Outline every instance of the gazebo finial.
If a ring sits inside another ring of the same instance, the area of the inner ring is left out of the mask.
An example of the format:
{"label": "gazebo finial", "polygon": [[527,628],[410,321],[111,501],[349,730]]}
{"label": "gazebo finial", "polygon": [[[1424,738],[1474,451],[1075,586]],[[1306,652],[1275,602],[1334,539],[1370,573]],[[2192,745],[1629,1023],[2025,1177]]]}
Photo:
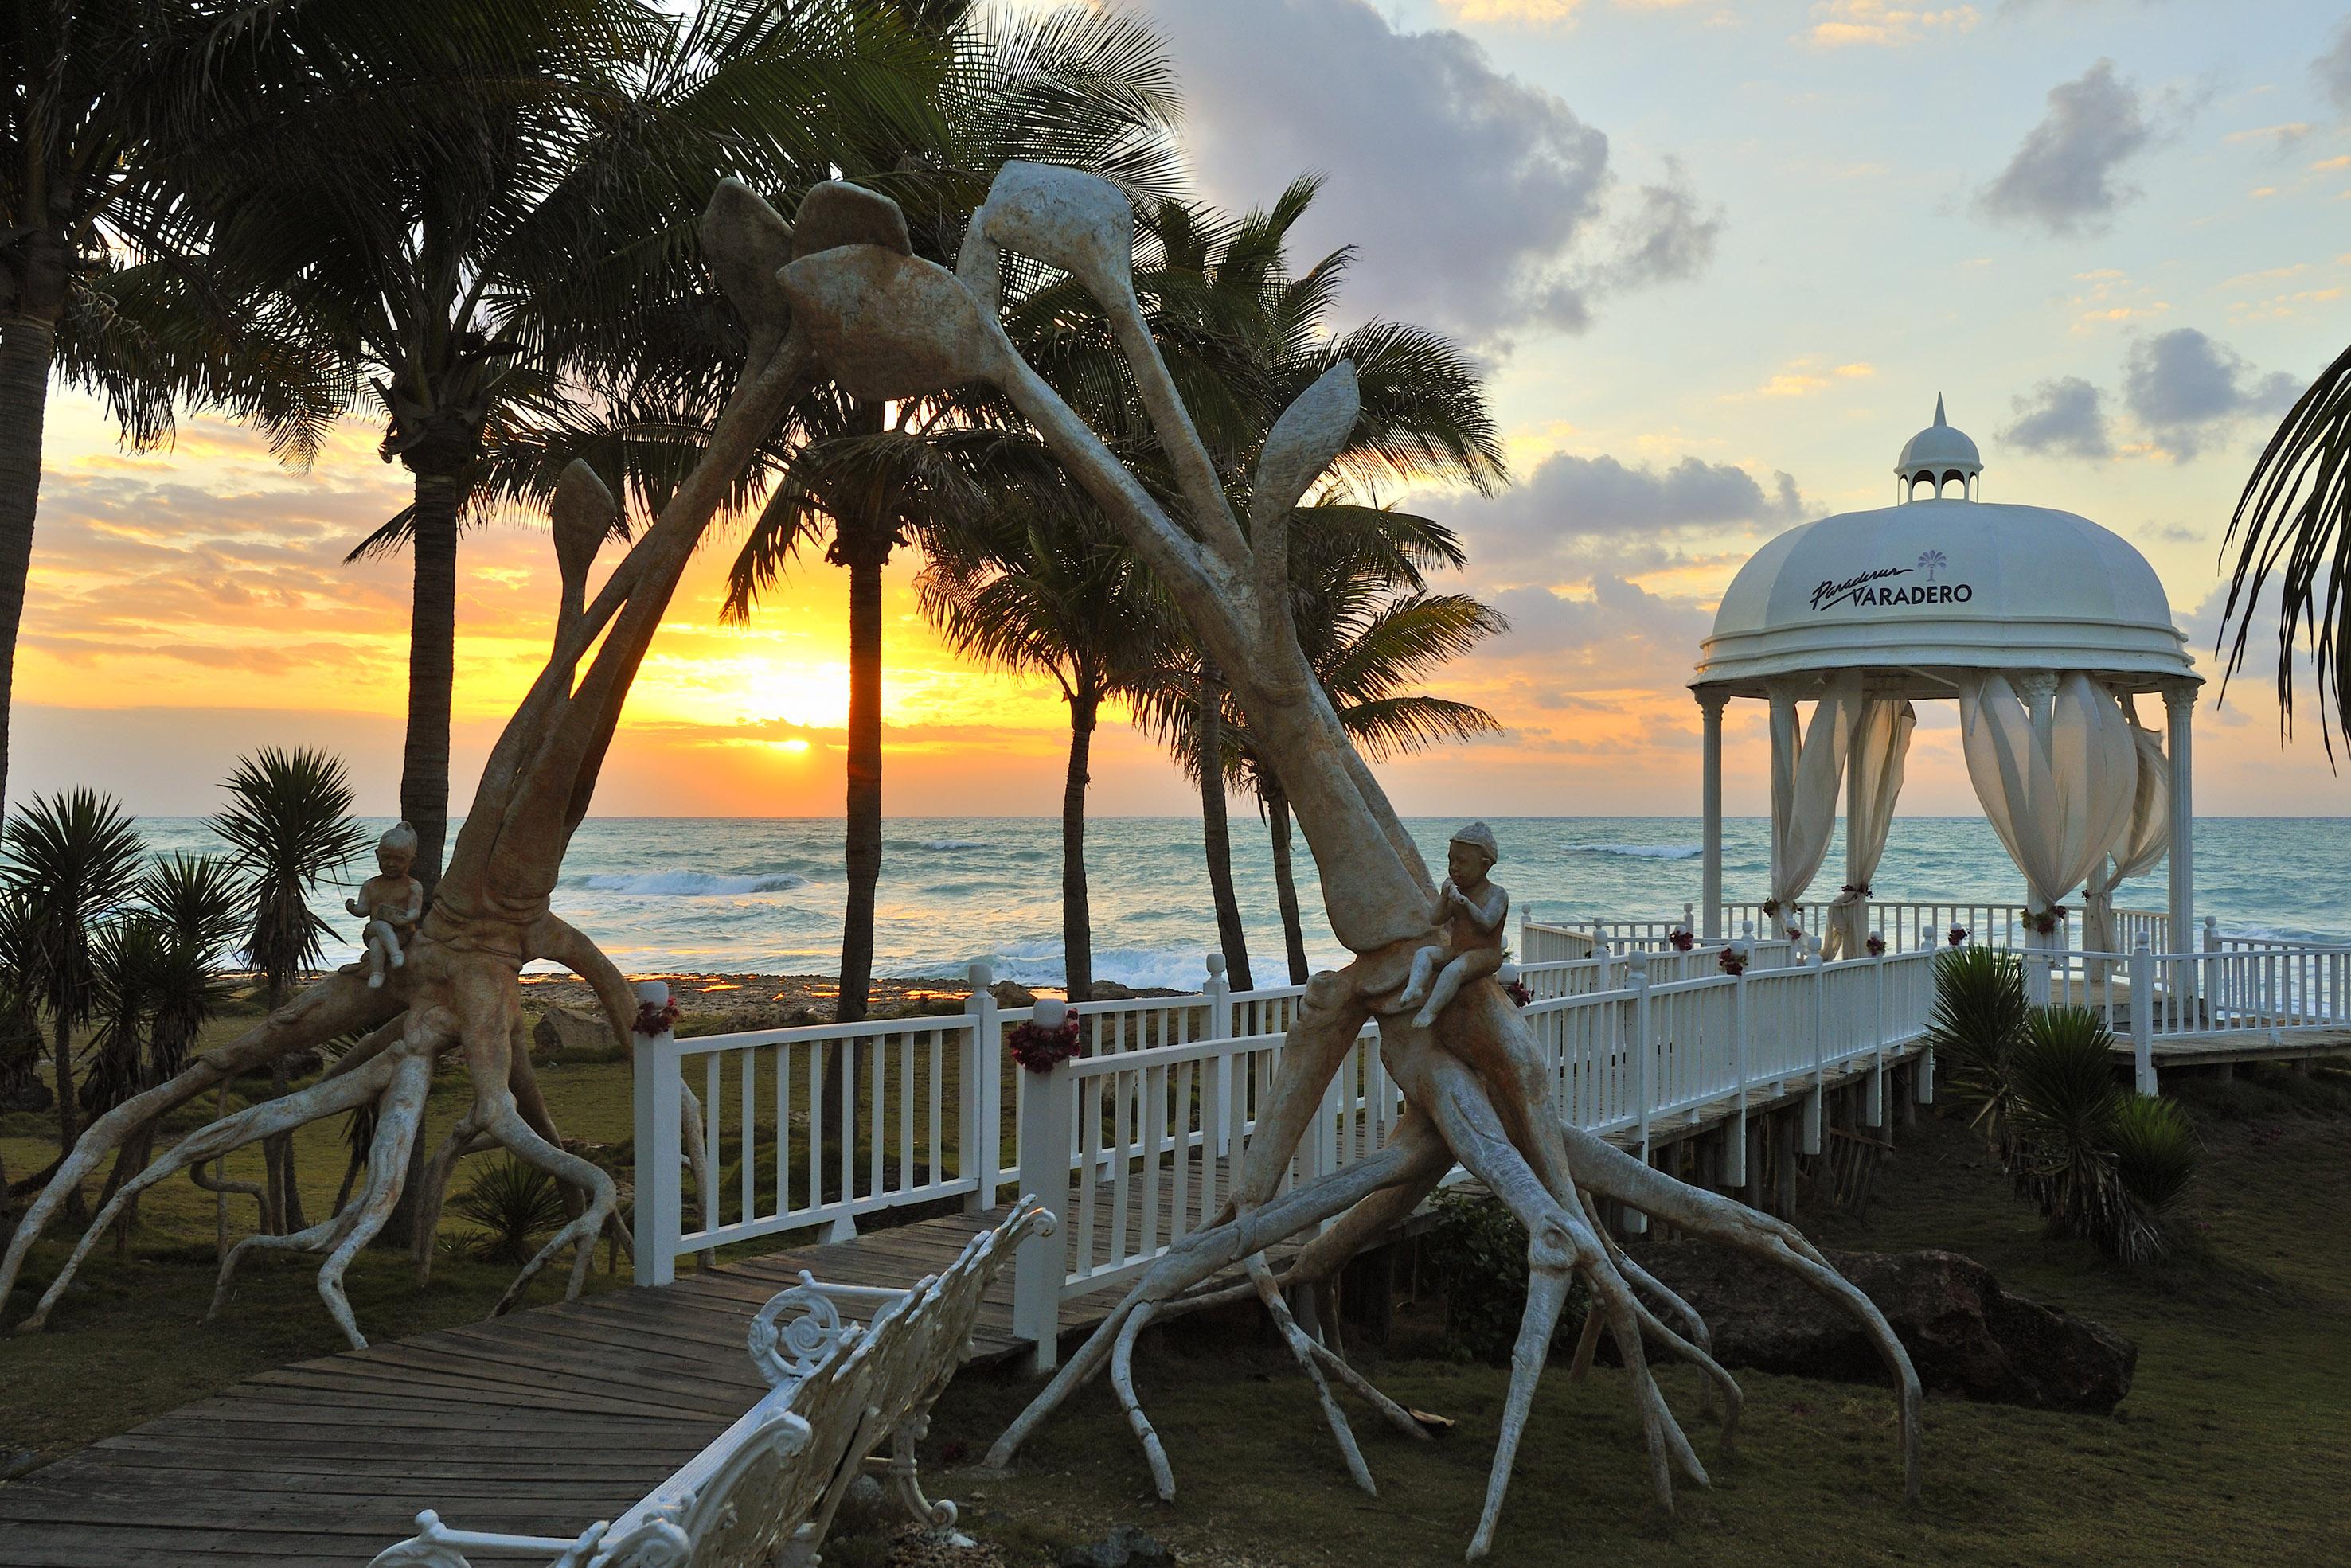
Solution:
{"label": "gazebo finial", "polygon": [[1947,422],[1943,394],[1938,390],[1933,424],[1938,427],[1947,426]]}

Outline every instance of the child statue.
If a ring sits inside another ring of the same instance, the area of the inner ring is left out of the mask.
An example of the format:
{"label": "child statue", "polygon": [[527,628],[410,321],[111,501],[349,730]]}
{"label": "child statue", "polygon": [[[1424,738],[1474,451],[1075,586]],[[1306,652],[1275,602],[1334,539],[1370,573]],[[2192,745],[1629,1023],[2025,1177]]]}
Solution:
{"label": "child statue", "polygon": [[1447,880],[1438,887],[1430,913],[1431,921],[1444,928],[1445,944],[1422,946],[1415,954],[1409,980],[1397,1000],[1405,1007],[1426,999],[1413,1020],[1416,1027],[1429,1028],[1467,982],[1496,974],[1502,962],[1502,932],[1509,907],[1508,891],[1489,880],[1488,873],[1499,857],[1497,841],[1486,824],[1479,821],[1461,829],[1448,842]]}
{"label": "child statue", "polygon": [[376,851],[380,873],[361,885],[358,898],[345,901],[349,913],[369,916],[363,936],[369,988],[381,988],[390,969],[404,966],[403,947],[423,912],[423,887],[411,873],[419,851],[418,835],[411,825],[402,821],[381,835]]}

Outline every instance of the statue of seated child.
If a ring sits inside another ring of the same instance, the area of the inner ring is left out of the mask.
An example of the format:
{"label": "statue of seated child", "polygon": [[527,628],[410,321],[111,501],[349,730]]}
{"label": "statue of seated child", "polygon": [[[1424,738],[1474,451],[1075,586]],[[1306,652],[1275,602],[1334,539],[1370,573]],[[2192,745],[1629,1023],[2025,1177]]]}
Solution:
{"label": "statue of seated child", "polygon": [[424,911],[423,884],[411,874],[419,851],[419,838],[411,825],[402,821],[381,835],[376,852],[380,873],[363,883],[357,898],[345,901],[350,914],[369,916],[363,934],[368,987],[380,989],[390,969],[404,966],[404,946]]}
{"label": "statue of seated child", "polygon": [[1447,880],[1438,887],[1430,913],[1431,921],[1444,929],[1445,944],[1422,946],[1415,954],[1409,980],[1398,998],[1401,1005],[1423,1004],[1413,1020],[1417,1027],[1429,1028],[1468,982],[1497,973],[1502,962],[1502,933],[1509,908],[1508,891],[1489,881],[1487,874],[1499,859],[1498,841],[1481,821],[1459,830],[1448,843]]}

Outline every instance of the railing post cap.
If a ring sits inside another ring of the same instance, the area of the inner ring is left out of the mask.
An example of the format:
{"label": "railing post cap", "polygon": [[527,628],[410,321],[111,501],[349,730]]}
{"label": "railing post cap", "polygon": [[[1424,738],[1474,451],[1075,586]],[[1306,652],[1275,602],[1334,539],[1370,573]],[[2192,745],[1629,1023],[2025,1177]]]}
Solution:
{"label": "railing post cap", "polygon": [[633,992],[641,1003],[649,1003],[658,1009],[666,1006],[671,998],[671,988],[665,980],[655,979],[634,982]]}
{"label": "railing post cap", "polygon": [[967,970],[968,982],[975,992],[986,991],[991,988],[994,982],[992,964],[985,959],[969,963]]}
{"label": "railing post cap", "polygon": [[1646,978],[1649,962],[1650,955],[1645,950],[1636,949],[1626,955],[1626,962],[1631,972],[1637,977]]}
{"label": "railing post cap", "polygon": [[2208,928],[2217,928],[2217,915],[2209,914],[2202,917],[2203,925]]}
{"label": "railing post cap", "polygon": [[1757,924],[1752,918],[1741,920],[1740,928],[1742,936],[1751,941],[1757,928]]}
{"label": "railing post cap", "polygon": [[1496,972],[1496,978],[1499,983],[1506,986],[1519,979],[1521,972],[1519,965],[1514,962],[1504,962]]}
{"label": "railing post cap", "polygon": [[2142,931],[2137,937],[2134,947],[2135,952],[2152,952],[2149,940],[2146,933]]}
{"label": "railing post cap", "polygon": [[1206,970],[1211,977],[1221,977],[1227,970],[1227,962],[1225,956],[1219,952],[1212,952],[1206,956]]}
{"label": "railing post cap", "polygon": [[1040,996],[1034,1002],[1031,1014],[1032,1019],[1040,1030],[1050,1030],[1061,1029],[1067,1023],[1070,1013],[1070,1004],[1061,998]]}

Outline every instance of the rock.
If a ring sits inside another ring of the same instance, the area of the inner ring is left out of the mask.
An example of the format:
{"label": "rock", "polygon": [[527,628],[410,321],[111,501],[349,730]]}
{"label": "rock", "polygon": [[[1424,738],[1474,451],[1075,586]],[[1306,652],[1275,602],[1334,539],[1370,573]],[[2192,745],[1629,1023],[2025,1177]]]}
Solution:
{"label": "rock", "polygon": [[893,1516],[885,1488],[876,1476],[862,1474],[851,1482],[835,1516],[833,1533],[837,1535],[854,1535],[879,1532],[894,1522],[899,1516]]}
{"label": "rock", "polygon": [[1036,999],[1035,994],[1027,988],[1009,980],[999,980],[988,988],[998,1008],[1018,1009],[1030,1007]]}
{"label": "rock", "polygon": [[[1932,1250],[1900,1254],[1829,1253],[1829,1260],[1877,1305],[1907,1349],[1924,1387],[1981,1401],[2108,1414],[2129,1390],[2137,1354],[2136,1343],[2094,1323],[2005,1291],[1985,1266],[1954,1252]],[[1635,1259],[1705,1317],[1715,1336],[1713,1353],[1722,1364],[1853,1381],[1883,1381],[1884,1364],[1855,1319],[1782,1269],[1712,1244],[1687,1241],[1644,1246]]]}
{"label": "rock", "polygon": [[589,1018],[559,1007],[543,1007],[532,1033],[534,1054],[544,1060],[575,1063],[607,1062],[622,1060],[624,1051],[615,1040],[610,1024],[601,1012]]}
{"label": "rock", "polygon": [[1173,1568],[1177,1560],[1172,1550],[1134,1524],[1116,1525],[1102,1541],[1065,1551],[1060,1561],[1061,1568]]}

